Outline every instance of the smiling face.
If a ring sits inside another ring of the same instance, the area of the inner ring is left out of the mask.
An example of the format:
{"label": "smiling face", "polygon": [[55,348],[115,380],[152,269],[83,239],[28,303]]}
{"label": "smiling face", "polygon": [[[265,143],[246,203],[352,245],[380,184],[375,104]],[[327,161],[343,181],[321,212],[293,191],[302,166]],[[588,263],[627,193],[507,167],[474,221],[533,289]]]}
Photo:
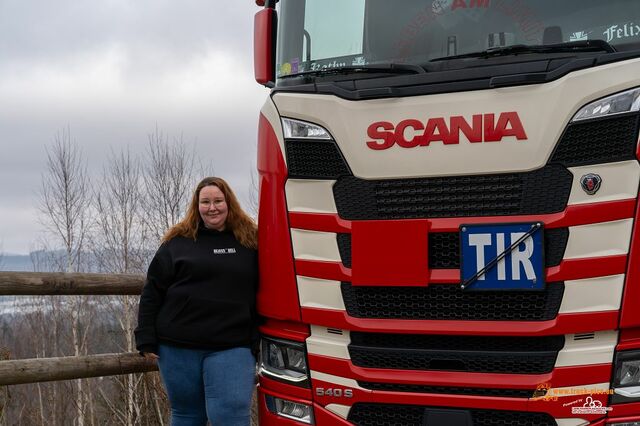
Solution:
{"label": "smiling face", "polygon": [[220,231],[224,230],[228,213],[228,208],[224,194],[217,186],[210,185],[202,188],[199,194],[199,212],[206,228],[212,229]]}

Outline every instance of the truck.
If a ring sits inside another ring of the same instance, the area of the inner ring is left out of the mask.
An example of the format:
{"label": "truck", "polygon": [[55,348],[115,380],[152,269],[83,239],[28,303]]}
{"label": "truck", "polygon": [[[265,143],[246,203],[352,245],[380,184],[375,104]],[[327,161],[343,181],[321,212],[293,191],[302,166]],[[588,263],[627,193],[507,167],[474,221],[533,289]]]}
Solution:
{"label": "truck", "polygon": [[638,204],[640,92],[640,2],[633,0],[259,0],[254,22],[254,69],[257,82],[271,89],[259,117],[258,134],[260,287],[257,298],[262,317],[258,399],[260,425],[459,426],[640,425],[640,208]]}

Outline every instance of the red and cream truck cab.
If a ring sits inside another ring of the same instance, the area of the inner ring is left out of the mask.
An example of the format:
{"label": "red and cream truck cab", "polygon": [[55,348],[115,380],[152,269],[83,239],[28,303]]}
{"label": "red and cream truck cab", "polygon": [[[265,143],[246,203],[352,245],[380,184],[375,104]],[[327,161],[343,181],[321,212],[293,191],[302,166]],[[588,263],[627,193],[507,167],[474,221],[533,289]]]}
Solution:
{"label": "red and cream truck cab", "polygon": [[255,20],[255,73],[258,82],[272,89],[260,113],[258,138],[260,290],[257,303],[263,317],[258,405],[261,425],[458,426],[525,426],[640,425],[640,228],[638,198],[640,171],[638,143],[640,112],[640,0],[260,0]]}

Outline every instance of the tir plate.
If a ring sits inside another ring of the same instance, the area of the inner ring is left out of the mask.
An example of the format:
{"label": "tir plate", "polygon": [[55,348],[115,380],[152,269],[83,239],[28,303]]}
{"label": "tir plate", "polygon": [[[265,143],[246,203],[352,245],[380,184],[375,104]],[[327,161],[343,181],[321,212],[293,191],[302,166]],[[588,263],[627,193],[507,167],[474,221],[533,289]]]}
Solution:
{"label": "tir plate", "polygon": [[[541,223],[511,223],[505,224],[460,225],[461,266],[461,285],[464,290],[506,290],[510,291],[519,290],[543,290],[545,285],[544,274],[544,259],[543,228]],[[511,247],[524,237],[527,233],[531,233],[514,247]],[[502,254],[501,261],[494,260]],[[484,268],[484,273],[477,275]]]}

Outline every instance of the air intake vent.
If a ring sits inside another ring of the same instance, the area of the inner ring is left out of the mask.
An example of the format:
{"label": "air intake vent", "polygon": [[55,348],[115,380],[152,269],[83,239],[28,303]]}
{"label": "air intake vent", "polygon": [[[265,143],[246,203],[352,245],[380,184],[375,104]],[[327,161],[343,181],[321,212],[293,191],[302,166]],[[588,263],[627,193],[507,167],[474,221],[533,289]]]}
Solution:
{"label": "air intake vent", "polygon": [[353,317],[362,318],[419,320],[476,320],[499,321],[543,321],[555,318],[561,305],[564,289],[564,283],[560,282],[547,283],[544,292],[512,292],[508,291],[496,292],[485,291],[479,292],[462,291],[458,285],[444,284],[432,284],[426,287],[399,287],[353,286],[349,283],[343,281],[341,288],[344,303],[348,314]]}
{"label": "air intake vent", "polygon": [[574,341],[587,340],[594,339],[595,337],[595,333],[591,332],[593,333],[589,333],[575,334],[573,338]]}
{"label": "air intake vent", "polygon": [[571,189],[573,177],[569,171],[560,165],[551,165],[532,172],[488,175],[408,179],[372,180],[360,179],[353,176],[343,176],[339,178],[333,188],[336,205],[340,217],[350,220],[370,220],[457,217],[544,214],[559,212],[565,209]]}
{"label": "air intake vent", "polygon": [[331,328],[327,328],[327,333],[332,334],[339,335],[343,335],[343,331],[340,329]]}
{"label": "air intake vent", "polygon": [[348,348],[352,363],[358,367],[409,370],[428,370],[520,374],[539,374],[552,372],[558,353],[564,345],[564,336],[526,337],[460,336],[386,334],[353,332]]}
{"label": "air intake vent", "polygon": [[549,163],[559,163],[567,167],[623,161],[636,159],[635,155],[638,138],[638,113],[620,116],[570,124],[561,139]]}
{"label": "air intake vent", "polygon": [[[395,404],[355,403],[349,413],[348,421],[358,426],[423,426],[431,410],[437,411],[439,419],[447,419],[447,412],[450,412],[453,420],[460,419],[460,411],[469,413],[473,426],[557,426],[555,419],[546,413],[510,411],[467,409],[448,409],[437,407]],[[452,424],[450,421],[444,424]]]}
{"label": "air intake vent", "polygon": [[351,174],[335,142],[331,141],[297,140],[286,140],[285,145],[286,149],[287,165],[290,178],[300,178],[337,179],[339,176]]}
{"label": "air intake vent", "polygon": [[363,388],[371,390],[396,392],[419,393],[444,394],[457,395],[469,395],[499,397],[522,398],[532,398],[536,391],[528,389],[510,389],[488,388],[470,388],[442,386],[435,386],[408,384],[388,383],[366,382],[358,381],[358,385]]}

